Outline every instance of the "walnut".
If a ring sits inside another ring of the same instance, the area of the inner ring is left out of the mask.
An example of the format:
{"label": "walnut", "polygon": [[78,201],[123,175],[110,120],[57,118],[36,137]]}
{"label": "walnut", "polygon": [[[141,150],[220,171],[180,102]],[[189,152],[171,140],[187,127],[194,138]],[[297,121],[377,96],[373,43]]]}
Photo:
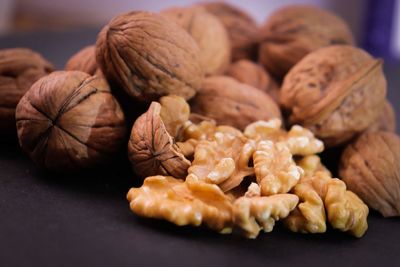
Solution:
{"label": "walnut", "polygon": [[304,177],[310,177],[314,176],[316,172],[324,172],[327,176],[332,176],[331,172],[321,163],[321,159],[319,156],[315,155],[309,155],[302,158],[297,161],[297,165],[303,169],[304,173]]}
{"label": "walnut", "polygon": [[384,107],[379,116],[366,130],[367,131],[375,132],[377,131],[381,131],[396,132],[396,115],[394,110],[393,107],[388,100],[386,100],[384,106]]}
{"label": "walnut", "polygon": [[0,135],[5,136],[12,136],[16,134],[15,121],[15,108],[22,97],[35,81],[51,72],[53,70],[53,66],[49,63],[39,54],[29,49],[21,48],[13,48],[0,50]]}
{"label": "walnut", "polygon": [[400,138],[393,133],[387,132],[371,132],[362,135],[347,147],[342,155],[339,171],[340,175],[350,190],[354,192],[372,208],[378,211],[385,217],[400,216]]}
{"label": "walnut", "polygon": [[262,67],[255,63],[249,60],[244,59],[236,62],[230,65],[225,74],[239,81],[239,82],[247,84],[264,92],[268,94],[279,104],[279,88],[276,82]]}
{"label": "walnut", "polygon": [[229,65],[231,58],[231,48],[228,34],[224,26],[217,17],[210,13],[200,6],[192,6],[194,7],[182,8],[170,8],[163,11],[160,13],[165,17],[172,20],[182,27],[191,35],[198,45],[200,49],[200,57],[205,75],[215,75],[224,73]]}
{"label": "walnut", "polygon": [[188,169],[188,173],[194,175],[199,179],[211,183],[218,184],[221,189],[225,192],[230,190],[238,186],[246,176],[250,176],[254,174],[254,169],[248,166],[255,148],[255,142],[248,140],[238,131],[230,127],[217,127],[213,141],[206,140],[200,141],[195,148],[192,166]]}
{"label": "walnut", "polygon": [[51,170],[61,171],[68,170],[78,170],[91,167],[100,166],[112,160],[116,153],[120,151],[125,140],[126,129],[124,115],[119,104],[113,96],[105,79],[77,71],[58,71],[39,79],[24,96],[19,103],[16,109],[16,118],[19,141],[21,146],[37,164]]}
{"label": "walnut", "polygon": [[266,94],[248,85],[238,82],[232,78],[223,76],[213,76],[205,79],[201,89],[195,97],[190,103],[193,112],[209,117],[216,120],[219,125],[230,125],[242,130],[249,124],[255,121],[262,120],[267,120],[273,118],[281,118],[280,110],[276,103]]}
{"label": "walnut", "polygon": [[282,79],[289,70],[307,54],[320,48],[336,44],[346,44],[353,45],[354,39],[349,28],[343,20],[328,11],[320,9],[316,7],[303,5],[292,5],[278,10],[271,15],[266,22],[260,29],[259,34],[261,41],[259,51],[259,60],[277,79]]}
{"label": "walnut", "polygon": [[184,181],[176,179],[172,177],[156,176],[145,178],[142,188],[131,188],[127,195],[131,210],[136,214],[140,216],[167,220],[179,226],[188,225],[199,226],[203,224],[214,230],[226,232],[231,228],[232,214],[232,206],[231,199],[222,192],[218,186],[189,178]]}
{"label": "walnut", "polygon": [[277,119],[272,119],[268,121],[258,121],[251,124],[247,126],[244,132],[245,136],[251,139],[256,140],[271,140],[271,141],[284,143],[289,149],[290,153],[294,155],[300,155],[304,156],[319,153],[323,151],[324,147],[323,143],[319,140],[315,138],[313,134],[309,130],[297,125],[292,126],[288,132],[284,131],[281,127],[281,120]]}
{"label": "walnut", "polygon": [[276,194],[289,192],[296,184],[303,175],[303,170],[295,164],[289,149],[285,144],[280,142],[276,143],[268,140],[264,140],[259,142],[253,156],[254,166],[257,181],[261,188],[261,194],[265,196]]}
{"label": "walnut", "polygon": [[[132,128],[130,139],[128,145],[128,156],[133,168],[138,175],[143,178],[154,175],[169,175],[178,178],[186,178],[187,170],[191,164],[185,157],[177,144],[175,143],[173,134],[179,132],[180,127],[183,127],[186,117],[188,120],[190,109],[179,101],[176,96],[167,96],[160,100],[163,106],[156,102],[152,102],[147,112],[140,116],[135,122]],[[182,111],[187,113],[180,114]],[[176,105],[173,105],[174,101]]]}
{"label": "walnut", "polygon": [[257,55],[257,48],[258,40],[257,35],[258,27],[254,19],[244,11],[237,7],[224,2],[211,2],[200,4],[204,7],[211,13],[218,17],[222,23],[226,28],[229,35],[232,47],[232,58],[234,62],[241,59],[256,59]]}
{"label": "walnut", "polygon": [[186,99],[192,98],[202,83],[203,71],[201,64],[199,48],[191,36],[184,30],[173,22],[159,15],[146,12],[131,12],[116,17],[100,31],[96,44],[96,55],[97,61],[104,75],[111,81],[116,83],[131,96],[141,101],[148,102],[155,100],[162,96],[172,94],[184,97]]}
{"label": "walnut", "polygon": [[384,106],[386,91],[386,81],[382,69],[382,61],[374,59],[361,49],[343,45],[337,45],[319,49],[309,54],[290,70],[285,79],[281,89],[281,103],[290,113],[289,119],[291,123],[299,124],[309,129],[328,146],[332,146],[342,144],[363,131],[373,122],[377,119]]}
{"label": "walnut", "polygon": [[272,196],[264,197],[257,196],[253,197],[241,197],[234,202],[233,211],[233,219],[235,226],[238,226],[245,234],[249,238],[256,238],[261,229],[265,232],[272,232],[275,222],[288,216],[291,211],[295,208],[299,200],[297,196],[292,194],[277,194]]}
{"label": "walnut", "polygon": [[96,75],[101,75],[101,71],[98,67],[98,65],[96,61],[96,54],[95,52],[96,48],[94,45],[90,45],[83,48],[71,57],[68,61],[65,66],[65,70],[75,70],[84,72],[93,75],[98,74]]}

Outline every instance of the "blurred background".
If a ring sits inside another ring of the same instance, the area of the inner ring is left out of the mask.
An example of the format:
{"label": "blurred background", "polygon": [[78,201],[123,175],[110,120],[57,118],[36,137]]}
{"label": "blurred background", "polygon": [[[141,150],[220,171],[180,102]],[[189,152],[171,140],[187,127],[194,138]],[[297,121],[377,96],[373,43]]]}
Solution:
{"label": "blurred background", "polygon": [[[147,10],[156,12],[164,8],[176,5],[181,6],[188,5],[200,1],[192,0],[120,0],[116,1],[104,0],[0,0],[0,35],[7,35],[17,32],[67,30],[81,28],[99,28],[117,14],[131,10]],[[334,12],[346,20],[357,38],[358,45],[366,49],[376,56],[382,57],[389,61],[398,60],[400,56],[400,0],[267,0],[249,0],[245,1],[235,0],[227,0],[231,3],[241,7],[246,10],[261,24],[273,11],[282,6],[294,3],[316,5]]]}

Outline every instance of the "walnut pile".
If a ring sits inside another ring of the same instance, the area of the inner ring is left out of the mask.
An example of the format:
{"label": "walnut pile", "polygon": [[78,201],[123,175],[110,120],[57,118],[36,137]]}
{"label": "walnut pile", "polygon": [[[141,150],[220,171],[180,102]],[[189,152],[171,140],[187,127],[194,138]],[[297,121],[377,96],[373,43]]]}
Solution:
{"label": "walnut pile", "polygon": [[48,62],[39,54],[29,49],[22,48],[0,49],[0,136],[7,137],[7,138],[16,134],[15,121],[15,110],[18,103],[23,96],[33,83],[53,70],[53,66]]}
{"label": "walnut pile", "polygon": [[96,74],[101,75],[101,70],[100,70],[96,61],[96,56],[95,52],[96,48],[93,44],[89,46],[83,48],[71,57],[68,61],[65,66],[65,70],[72,70],[81,71],[87,73],[91,75],[95,75]]}

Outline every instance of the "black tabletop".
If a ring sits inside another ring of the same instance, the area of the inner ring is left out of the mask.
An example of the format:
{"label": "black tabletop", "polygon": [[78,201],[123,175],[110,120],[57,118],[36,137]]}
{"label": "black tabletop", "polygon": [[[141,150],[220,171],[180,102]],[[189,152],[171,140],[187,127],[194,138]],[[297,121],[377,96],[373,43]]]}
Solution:
{"label": "black tabletop", "polygon": [[[255,240],[247,240],[235,235],[220,235],[201,228],[177,227],[166,222],[139,218],[132,214],[125,197],[129,188],[135,184],[134,176],[124,162],[103,171],[61,175],[50,174],[39,170],[20,150],[17,144],[3,140],[0,144],[0,266],[182,266],[311,266],[315,265],[330,266],[400,266],[400,219],[384,219],[372,211],[369,217],[369,229],[363,238],[357,239],[340,232],[329,229],[326,234],[308,235],[291,233],[278,225],[272,233],[262,234]],[[95,42],[97,29],[81,29],[62,33],[52,32],[28,34],[24,33],[0,37],[0,48],[13,47],[29,47],[40,52],[58,68],[62,68],[68,58],[82,47]],[[385,72],[388,79],[389,88],[388,97],[400,115],[400,66],[385,66]]]}

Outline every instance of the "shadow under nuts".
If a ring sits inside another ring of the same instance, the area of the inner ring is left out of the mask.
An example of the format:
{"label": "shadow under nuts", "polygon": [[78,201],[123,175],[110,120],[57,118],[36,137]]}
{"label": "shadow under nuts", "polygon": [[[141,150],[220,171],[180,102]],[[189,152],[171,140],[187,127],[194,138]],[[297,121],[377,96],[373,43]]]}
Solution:
{"label": "shadow under nuts", "polygon": [[35,81],[51,72],[54,67],[39,54],[29,49],[21,48],[14,48],[12,49],[8,49],[0,50],[0,135],[11,136],[16,134],[15,121],[15,109],[21,98]]}
{"label": "shadow under nuts", "polygon": [[338,45],[320,49],[308,55],[292,68],[285,78],[281,89],[280,100],[282,105],[289,113],[290,124],[299,124],[312,130],[316,136],[324,141],[327,146],[342,144],[363,131],[378,118],[385,104],[386,88],[386,81],[382,69],[382,62],[373,58],[363,50],[345,45]]}
{"label": "shadow under nuts", "polygon": [[349,28],[343,20],[328,11],[320,9],[316,7],[304,5],[294,5],[280,9],[272,14],[261,28],[259,35],[260,37],[259,60],[276,78],[282,79],[287,72],[299,61],[307,54],[320,48],[336,44],[353,44],[354,42],[352,34]]}
{"label": "shadow under nuts", "polygon": [[226,70],[230,63],[231,57],[231,47],[228,34],[225,28],[218,18],[201,7],[195,6],[194,7],[184,8],[170,8],[161,12],[161,15],[175,22],[188,32],[191,35],[198,45],[200,49],[200,53],[203,69],[206,75],[212,75],[221,74]]}
{"label": "shadow under nuts", "polygon": [[191,36],[183,29],[173,22],[159,15],[147,12],[131,12],[116,17],[106,26],[102,30],[99,34],[96,45],[96,57],[103,73],[109,80],[116,83],[132,97],[144,102],[155,100],[164,95],[173,94],[189,99],[194,96],[201,84],[203,76],[203,70],[201,66],[200,53],[198,46]]}
{"label": "shadow under nuts", "polygon": [[378,211],[385,217],[400,216],[400,137],[395,134],[388,132],[376,132],[374,133],[366,133],[361,136],[353,143],[346,148],[341,158],[340,175],[350,190],[351,190],[359,196],[372,208]]}
{"label": "shadow under nuts", "polygon": [[105,79],[77,71],[60,71],[51,74],[37,81],[19,102],[16,112],[17,128],[20,145],[38,165],[54,171],[71,170],[93,167],[109,162],[124,142],[126,130],[124,116],[119,104],[112,95]]}
{"label": "shadow under nuts", "polygon": [[265,93],[248,85],[241,83],[232,78],[225,76],[213,76],[205,79],[201,89],[195,97],[190,103],[192,112],[214,119],[218,124],[225,125],[230,125],[242,130],[250,123],[260,120],[268,120],[272,118],[281,118],[280,109],[273,99]]}

